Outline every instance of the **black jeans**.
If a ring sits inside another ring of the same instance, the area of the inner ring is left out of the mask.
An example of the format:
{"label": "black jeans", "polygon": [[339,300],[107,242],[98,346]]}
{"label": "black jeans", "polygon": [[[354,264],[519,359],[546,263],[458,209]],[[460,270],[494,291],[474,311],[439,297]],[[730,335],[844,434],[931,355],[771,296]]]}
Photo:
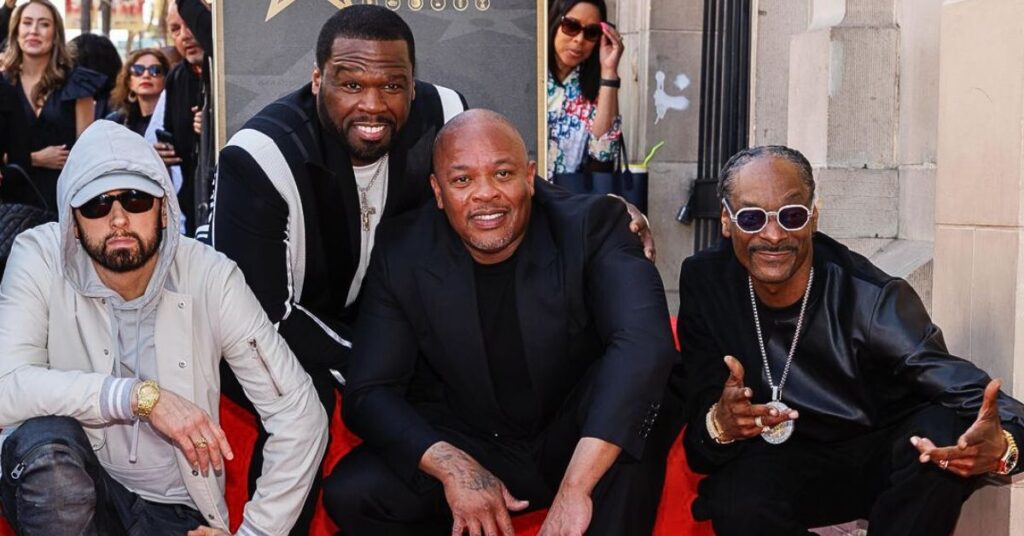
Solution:
{"label": "black jeans", "polygon": [[201,513],[187,506],[154,503],[143,499],[125,488],[106,473],[100,465],[80,424],[72,418],[51,416],[31,419],[22,424],[3,444],[0,460],[3,470],[0,489],[4,515],[17,534],[26,536],[47,535],[88,536],[127,535],[134,536],[180,535],[205,524]]}
{"label": "black jeans", "polygon": [[[324,508],[344,534],[356,536],[382,534],[393,535],[451,535],[452,517],[440,482],[423,474],[418,482],[408,483],[370,446],[362,444],[344,457],[324,483]],[[580,436],[580,428],[589,406],[591,382],[584,378],[543,432],[529,440],[497,437],[461,426],[434,425],[446,441],[463,450],[503,482],[515,498],[530,501],[529,510],[545,508],[551,504]],[[652,533],[663,484],[667,452],[681,427],[681,405],[675,396],[667,394],[661,406],[661,412],[647,440],[643,460],[619,458],[599,481],[592,494],[593,514],[587,535],[632,536]]]}
{"label": "black jeans", "polygon": [[781,445],[773,446],[756,437],[743,453],[700,483],[698,499],[693,504],[694,518],[701,520],[711,519],[717,536],[808,535],[808,528],[867,518],[871,536],[948,536],[955,528],[962,504],[976,488],[978,478],[961,478],[930,463],[923,464],[918,461],[918,451],[908,441],[912,435],[927,437],[940,446],[952,445],[969,424],[952,411],[940,406],[927,406],[896,425],[849,440],[826,444],[795,436]]}

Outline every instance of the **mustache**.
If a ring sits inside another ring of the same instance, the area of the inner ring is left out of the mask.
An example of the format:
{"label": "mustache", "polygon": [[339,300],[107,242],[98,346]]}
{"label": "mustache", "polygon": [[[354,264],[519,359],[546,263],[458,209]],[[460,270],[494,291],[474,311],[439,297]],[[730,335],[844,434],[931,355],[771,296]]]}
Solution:
{"label": "mustache", "polygon": [[393,128],[396,126],[396,122],[392,118],[386,117],[380,117],[360,116],[358,117],[348,118],[346,122],[348,127],[352,128],[355,123],[369,123],[382,124],[390,126]]}
{"label": "mustache", "polygon": [[764,252],[772,253],[791,252],[795,252],[799,249],[796,245],[786,244],[781,244],[779,245],[753,245],[748,248],[749,253]]}
{"label": "mustache", "polygon": [[123,232],[113,232],[107,235],[104,239],[104,244],[112,239],[119,238],[130,238],[134,239],[138,242],[142,242],[141,236],[136,233],[128,231]]}

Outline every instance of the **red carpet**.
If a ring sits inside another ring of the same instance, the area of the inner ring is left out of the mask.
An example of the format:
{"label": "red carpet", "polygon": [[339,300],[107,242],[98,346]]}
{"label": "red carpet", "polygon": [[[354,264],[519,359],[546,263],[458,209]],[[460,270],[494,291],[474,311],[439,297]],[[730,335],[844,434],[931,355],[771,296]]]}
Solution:
{"label": "red carpet", "polygon": [[[681,443],[677,440],[669,454],[667,475],[661,503],[659,507],[655,536],[713,536],[710,524],[706,522],[698,523],[691,518],[689,506],[695,497],[696,486],[701,476],[688,471]],[[236,456],[235,461],[226,463],[227,477],[226,493],[230,510],[232,530],[236,529],[241,522],[242,508],[246,499],[246,480],[248,472],[248,463],[241,460],[250,460],[256,437],[255,418],[226,398],[222,398],[221,423],[228,436]],[[331,425],[332,441],[327,454],[327,467],[331,468],[341,457],[361,441],[346,429],[339,418],[338,409],[332,419]],[[544,518],[545,511],[538,511],[513,518],[517,531],[517,536],[533,536],[538,532]],[[332,536],[337,530],[321,508],[317,508],[311,532],[312,536]],[[13,536],[13,532],[0,516],[0,536]]]}
{"label": "red carpet", "polygon": [[[702,476],[689,471],[681,444],[677,438],[668,456],[667,473],[654,536],[713,536],[710,522],[695,522],[690,515],[690,505],[695,497],[697,484]],[[235,460],[226,463],[227,479],[226,495],[230,510],[230,522],[233,531],[241,524],[242,509],[247,497],[247,484],[248,464],[256,438],[255,417],[229,400],[222,397],[221,412],[221,424],[227,435],[235,455]],[[347,430],[340,419],[340,397],[331,421],[331,442],[326,457],[325,473],[329,473],[337,461],[359,443],[360,439]],[[518,536],[534,536],[539,530],[545,515],[543,510],[513,518]],[[331,536],[338,530],[320,507],[316,511],[310,536]],[[13,532],[4,519],[0,516],[0,536],[13,536]]]}

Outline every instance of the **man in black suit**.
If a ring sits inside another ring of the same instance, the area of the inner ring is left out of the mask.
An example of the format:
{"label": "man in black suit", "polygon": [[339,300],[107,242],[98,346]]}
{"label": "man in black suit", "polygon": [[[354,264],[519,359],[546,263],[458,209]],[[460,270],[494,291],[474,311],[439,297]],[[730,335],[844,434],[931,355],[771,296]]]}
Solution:
{"label": "man in black suit", "polygon": [[325,507],[346,534],[514,534],[508,512],[551,506],[541,534],[642,534],[652,529],[663,478],[665,455],[675,432],[662,408],[668,372],[676,360],[662,284],[654,265],[645,258],[640,241],[628,231],[626,210],[618,200],[592,196],[572,196],[535,178],[535,162],[528,162],[523,141],[509,121],[495,112],[472,110],[459,115],[442,128],[435,143],[431,184],[439,211],[429,206],[381,225],[364,289],[343,410],[346,424],[366,442],[343,459],[325,484]]}

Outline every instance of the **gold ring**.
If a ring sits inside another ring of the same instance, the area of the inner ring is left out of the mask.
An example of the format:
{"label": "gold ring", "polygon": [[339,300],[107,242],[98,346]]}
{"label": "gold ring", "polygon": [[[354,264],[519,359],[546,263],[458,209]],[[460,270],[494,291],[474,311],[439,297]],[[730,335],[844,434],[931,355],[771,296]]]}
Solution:
{"label": "gold ring", "polygon": [[949,459],[948,458],[943,460],[939,463],[940,468],[944,470],[948,468],[949,463]]}
{"label": "gold ring", "polygon": [[193,441],[194,446],[198,449],[205,449],[208,447],[208,443],[206,438],[205,437],[201,437],[198,441],[194,440]]}

